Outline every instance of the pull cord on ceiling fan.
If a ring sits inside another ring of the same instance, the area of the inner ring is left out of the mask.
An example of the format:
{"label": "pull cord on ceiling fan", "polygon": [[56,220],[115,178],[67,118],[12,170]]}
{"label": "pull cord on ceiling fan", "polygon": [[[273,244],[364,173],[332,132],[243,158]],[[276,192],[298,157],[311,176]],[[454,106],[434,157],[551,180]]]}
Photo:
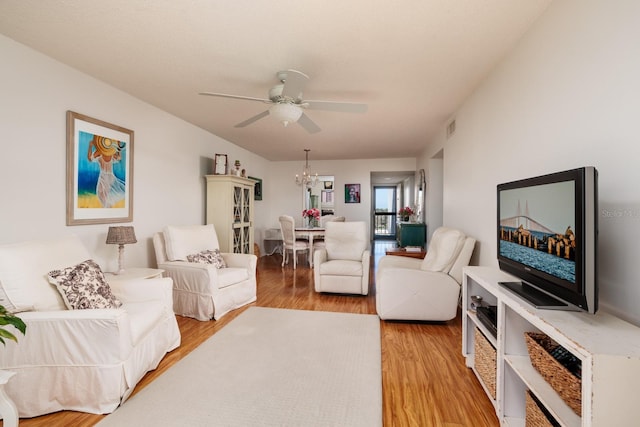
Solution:
{"label": "pull cord on ceiling fan", "polygon": [[340,112],[363,113],[367,111],[367,105],[358,103],[326,101],[308,100],[303,100],[303,90],[310,77],[299,71],[291,69],[284,71],[280,71],[276,75],[281,83],[271,88],[269,92],[269,99],[210,92],[200,92],[200,95],[255,101],[272,104],[270,108],[236,125],[237,128],[245,127],[267,116],[271,115],[286,127],[290,123],[299,123],[308,133],[316,133],[320,131],[320,127],[305,114],[303,109],[314,110],[322,110]]}

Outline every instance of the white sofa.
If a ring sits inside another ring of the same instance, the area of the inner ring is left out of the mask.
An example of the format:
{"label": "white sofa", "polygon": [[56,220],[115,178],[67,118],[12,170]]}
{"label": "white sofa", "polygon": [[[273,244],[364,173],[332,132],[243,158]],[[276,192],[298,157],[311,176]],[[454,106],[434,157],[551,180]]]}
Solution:
{"label": "white sofa", "polygon": [[256,300],[257,284],[256,278],[257,258],[254,254],[221,253],[227,267],[219,268],[211,264],[187,261],[187,257],[203,252],[219,250],[218,238],[213,225],[195,225],[193,226],[166,226],[162,233],[155,233],[153,239],[158,268],[163,269],[165,275],[173,279],[174,312],[179,315],[190,317],[203,321],[207,321],[213,318],[217,320],[232,310],[239,308]]}
{"label": "white sofa", "polygon": [[384,256],[380,259],[376,276],[376,311],[381,319],[390,320],[447,321],[456,317],[462,281],[462,269],[469,264],[475,245],[475,240],[456,229],[441,227],[434,232],[424,260],[399,256]]}
{"label": "white sofa", "polygon": [[180,346],[180,334],[175,316],[172,310],[172,282],[167,278],[114,281],[107,286],[122,305],[118,308],[82,309],[68,309],[61,293],[46,277],[49,272],[81,264],[92,257],[77,237],[71,236],[53,240],[0,245],[0,303],[16,313],[27,325],[26,335],[17,334],[18,342],[8,341],[5,347],[0,349],[0,369],[17,372],[4,388],[16,405],[20,417],[31,417],[62,410],[70,410],[93,413],[110,413],[128,397],[145,373],[156,368],[167,352]]}

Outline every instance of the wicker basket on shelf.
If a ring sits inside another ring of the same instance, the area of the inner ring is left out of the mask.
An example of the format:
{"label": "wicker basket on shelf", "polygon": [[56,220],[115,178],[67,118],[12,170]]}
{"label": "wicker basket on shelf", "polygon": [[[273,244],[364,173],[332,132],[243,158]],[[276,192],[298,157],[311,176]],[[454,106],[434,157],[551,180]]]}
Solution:
{"label": "wicker basket on shelf", "polygon": [[534,396],[527,389],[526,396],[526,404],[525,406],[526,410],[526,414],[525,423],[526,427],[554,427],[558,425],[557,421],[556,423],[552,422],[537,402]]}
{"label": "wicker basket on shelf", "polygon": [[561,397],[564,401],[577,415],[581,416],[581,379],[572,374],[567,368],[560,363],[550,354],[559,344],[543,333],[525,332],[525,339],[532,365]]}
{"label": "wicker basket on shelf", "polygon": [[494,400],[496,397],[496,376],[497,362],[496,351],[484,335],[476,328],[475,330],[474,345],[474,367],[476,371],[489,391]]}

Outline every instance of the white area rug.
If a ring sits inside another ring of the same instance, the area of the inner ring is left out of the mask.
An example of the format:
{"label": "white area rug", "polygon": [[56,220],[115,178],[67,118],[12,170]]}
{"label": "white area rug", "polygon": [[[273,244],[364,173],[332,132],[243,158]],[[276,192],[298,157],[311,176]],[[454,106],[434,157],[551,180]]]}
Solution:
{"label": "white area rug", "polygon": [[250,307],[216,334],[100,422],[99,427],[148,426],[297,426],[353,426],[373,427],[382,425],[382,393],[380,332],[378,316],[370,315]]}

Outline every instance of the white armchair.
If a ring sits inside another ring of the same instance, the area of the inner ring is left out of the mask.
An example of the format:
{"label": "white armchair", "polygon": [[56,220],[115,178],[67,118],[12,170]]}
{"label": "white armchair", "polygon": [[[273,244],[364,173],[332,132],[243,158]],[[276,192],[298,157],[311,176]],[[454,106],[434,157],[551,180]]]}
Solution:
{"label": "white armchair", "polygon": [[376,278],[376,310],[381,319],[439,321],[451,320],[456,317],[462,279],[462,268],[468,265],[475,245],[475,239],[465,236],[461,231],[449,228],[441,227],[434,232],[425,259],[423,260],[398,256],[383,256],[379,262]]}
{"label": "white armchair", "polygon": [[158,268],[165,270],[165,275],[173,279],[173,310],[177,314],[202,320],[219,319],[230,311],[256,301],[256,278],[257,256],[249,254],[221,253],[226,268],[218,268],[212,264],[187,261],[187,257],[206,251],[213,251],[220,249],[214,225],[199,225],[197,226],[169,226],[161,233],[154,233],[153,240]]}
{"label": "white armchair", "polygon": [[331,221],[326,224],[325,239],[325,248],[319,248],[314,253],[314,284],[316,292],[326,292],[367,295],[369,288],[369,277],[370,255],[368,235],[365,222],[339,222]]}
{"label": "white armchair", "polygon": [[[32,417],[62,410],[70,410],[100,414],[112,412],[128,397],[141,378],[149,371],[155,369],[166,353],[180,345],[180,334],[175,316],[172,310],[171,279],[163,278],[115,281],[104,287],[104,276],[95,263],[92,270],[75,270],[79,266],[86,266],[91,255],[75,236],[52,240],[0,245],[0,276],[2,304],[10,310],[15,311],[27,326],[26,335],[18,335],[18,342],[8,341],[0,350],[0,369],[17,373],[4,387],[7,393],[14,402],[21,417]],[[106,289],[123,304],[118,308],[67,309],[70,300],[84,302],[93,299],[96,291],[102,296]],[[69,293],[65,295],[46,279],[51,270],[66,270],[74,273],[61,274],[58,279]],[[79,295],[83,290],[81,299],[74,299],[68,295]]]}

